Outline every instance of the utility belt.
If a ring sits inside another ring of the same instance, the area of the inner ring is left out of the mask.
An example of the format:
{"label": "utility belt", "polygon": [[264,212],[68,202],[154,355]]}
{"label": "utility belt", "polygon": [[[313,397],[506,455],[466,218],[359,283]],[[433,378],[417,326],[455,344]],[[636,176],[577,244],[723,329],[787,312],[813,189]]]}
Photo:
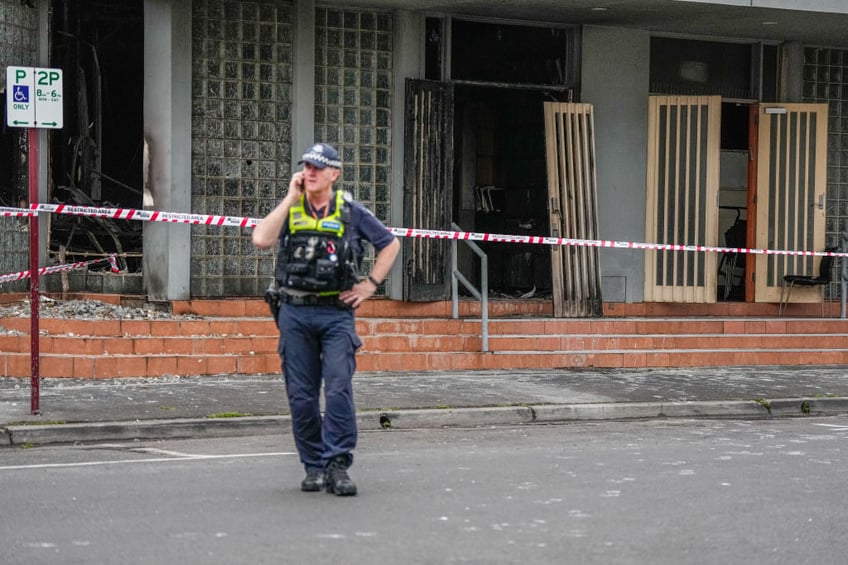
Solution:
{"label": "utility belt", "polygon": [[328,295],[324,296],[318,295],[291,295],[281,291],[280,302],[281,303],[297,306],[346,306],[345,303],[341,302],[338,294]]}
{"label": "utility belt", "polygon": [[265,294],[265,301],[268,303],[273,320],[277,323],[279,310],[282,304],[287,304],[295,306],[334,306],[345,309],[349,309],[352,307],[346,303],[341,301],[338,294],[324,295],[307,294],[305,295],[294,295],[286,293],[277,285],[276,281],[272,281]]}

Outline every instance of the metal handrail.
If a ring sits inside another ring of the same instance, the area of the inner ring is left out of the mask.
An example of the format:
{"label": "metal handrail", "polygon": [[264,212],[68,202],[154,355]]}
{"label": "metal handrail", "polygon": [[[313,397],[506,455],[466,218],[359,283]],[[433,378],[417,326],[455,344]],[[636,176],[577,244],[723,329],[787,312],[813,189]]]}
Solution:
{"label": "metal handrail", "polygon": [[[489,352],[488,311],[488,261],[486,253],[473,241],[461,240],[480,258],[481,272],[481,287],[480,291],[458,270],[458,261],[457,240],[451,239],[451,280],[452,302],[452,318],[456,320],[459,316],[458,286],[460,282],[477,300],[481,301],[482,335],[482,352]],[[450,227],[456,231],[462,231],[458,225],[452,222]]]}

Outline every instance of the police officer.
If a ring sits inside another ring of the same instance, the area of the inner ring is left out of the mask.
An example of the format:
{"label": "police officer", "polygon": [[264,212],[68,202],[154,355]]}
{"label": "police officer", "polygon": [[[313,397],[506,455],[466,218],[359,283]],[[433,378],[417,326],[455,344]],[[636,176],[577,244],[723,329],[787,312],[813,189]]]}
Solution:
{"label": "police officer", "polygon": [[[286,196],[254,229],[252,240],[257,249],[278,246],[275,276],[280,298],[276,322],[280,330],[280,351],[296,446],[307,475],[300,484],[303,491],[325,491],[344,496],[356,495],[357,490],[347,471],[352,463],[357,434],[352,385],[356,350],[362,345],[355,331],[354,309],[371,297],[388,274],[400,247],[399,242],[371,212],[344,192],[333,189],[340,175],[341,161],[336,148],[324,143],[317,143],[306,150],[299,162],[304,168],[292,176]],[[369,275],[360,280],[358,274],[363,238],[377,251],[375,262]],[[322,419],[319,402],[322,380],[325,392],[325,414]]]}

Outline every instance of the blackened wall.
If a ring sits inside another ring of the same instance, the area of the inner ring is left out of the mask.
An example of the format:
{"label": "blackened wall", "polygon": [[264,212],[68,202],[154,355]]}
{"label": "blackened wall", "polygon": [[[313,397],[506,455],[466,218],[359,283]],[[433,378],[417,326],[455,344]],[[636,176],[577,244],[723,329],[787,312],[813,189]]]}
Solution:
{"label": "blackened wall", "polygon": [[[37,29],[38,13],[36,9],[24,6],[19,0],[0,0],[0,89],[4,89],[6,82],[5,70],[9,66],[35,66],[37,55]],[[28,194],[26,129],[5,127],[5,95],[2,102],[2,123],[0,131],[0,206],[17,207],[22,204],[21,199],[26,200]],[[8,217],[0,217],[0,275],[27,270],[29,263],[29,237],[26,220]],[[22,291],[29,287],[26,281],[7,283],[0,283],[0,292]]]}

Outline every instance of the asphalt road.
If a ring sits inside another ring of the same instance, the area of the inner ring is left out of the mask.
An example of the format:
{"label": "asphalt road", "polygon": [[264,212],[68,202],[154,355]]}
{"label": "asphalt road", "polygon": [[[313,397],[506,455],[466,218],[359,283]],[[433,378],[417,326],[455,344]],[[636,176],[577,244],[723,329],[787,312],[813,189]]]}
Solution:
{"label": "asphalt road", "polygon": [[583,564],[844,563],[848,537],[848,495],[844,486],[848,460],[848,417],[744,421],[718,420],[635,421],[461,429],[362,432],[352,473],[361,493],[353,499],[298,491],[302,471],[289,435],[218,439],[5,449],[0,460],[0,490],[2,494],[0,564],[226,563]]}

